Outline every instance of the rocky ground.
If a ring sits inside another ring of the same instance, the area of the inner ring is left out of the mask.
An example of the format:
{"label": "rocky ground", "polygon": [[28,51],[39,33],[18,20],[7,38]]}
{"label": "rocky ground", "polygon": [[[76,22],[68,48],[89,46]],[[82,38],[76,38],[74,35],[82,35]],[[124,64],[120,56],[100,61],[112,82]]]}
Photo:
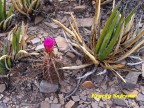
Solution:
{"label": "rocky ground", "polygon": [[[34,50],[40,53],[40,56],[35,58],[29,59],[29,63],[24,61],[20,63],[10,71],[18,74],[9,79],[7,78],[1,78],[0,89],[0,108],[144,108],[144,78],[141,76],[144,66],[143,63],[135,67],[140,70],[137,72],[120,72],[126,80],[127,82],[126,84],[124,83],[110,71],[99,68],[96,73],[86,79],[84,83],[77,87],[77,82],[76,78],[87,72],[92,70],[93,66],[84,69],[78,70],[63,70],[64,76],[63,81],[59,84],[51,84],[44,80],[39,80],[37,75],[43,70],[38,68],[36,63],[34,61],[42,60],[43,56],[43,41],[46,36],[51,36],[56,38],[57,47],[55,48],[56,54],[58,46],[59,51],[63,58],[63,63],[68,66],[73,65],[78,65],[82,64],[82,58],[77,57],[76,55],[71,52],[65,52],[69,50],[68,45],[64,38],[62,30],[50,19],[52,18],[57,19],[65,25],[69,27],[68,21],[70,12],[74,13],[82,34],[86,40],[90,34],[91,30],[90,28],[92,24],[94,12],[94,8],[90,0],[77,0],[59,0],[59,2],[52,2],[53,6],[46,2],[40,9],[37,13],[36,17],[30,20],[26,20],[23,16],[17,14],[15,21],[19,23],[23,19],[24,21],[29,23],[28,34],[32,34],[36,36],[29,42],[29,49]],[[136,16],[135,22],[139,24],[139,28],[142,28],[144,21],[144,5],[143,0],[123,0],[121,8],[121,11],[127,4],[127,8],[126,12],[128,12],[134,7],[138,5],[138,10]],[[123,94],[127,95],[131,93],[137,95],[135,99],[125,98],[113,98],[109,99],[105,98],[100,99],[91,97],[93,93],[98,94]],[[112,3],[104,4],[101,9],[103,22],[104,23],[112,7]],[[141,50],[135,54],[135,56],[144,60],[144,56]],[[128,58],[123,62],[133,62],[133,58]],[[68,95],[75,90],[73,89],[78,88],[76,92],[71,96]],[[3,33],[0,35],[6,35]]]}

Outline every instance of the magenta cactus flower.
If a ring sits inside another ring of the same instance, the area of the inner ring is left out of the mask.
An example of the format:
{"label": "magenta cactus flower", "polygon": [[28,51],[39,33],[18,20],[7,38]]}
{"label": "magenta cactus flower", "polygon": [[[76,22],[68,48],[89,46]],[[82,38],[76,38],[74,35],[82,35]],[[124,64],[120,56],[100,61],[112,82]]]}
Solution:
{"label": "magenta cactus flower", "polygon": [[45,51],[48,53],[52,52],[55,44],[55,39],[53,38],[49,38],[49,37],[45,39],[44,42]]}

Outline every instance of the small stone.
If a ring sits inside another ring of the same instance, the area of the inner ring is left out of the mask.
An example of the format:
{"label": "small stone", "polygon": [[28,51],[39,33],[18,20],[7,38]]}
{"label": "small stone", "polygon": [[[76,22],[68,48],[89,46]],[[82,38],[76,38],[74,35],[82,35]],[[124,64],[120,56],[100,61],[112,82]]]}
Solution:
{"label": "small stone", "polygon": [[131,91],[127,90],[123,89],[125,90],[122,90],[125,94],[130,95],[128,94],[136,95],[137,96],[139,92],[136,90]]}
{"label": "small stone", "polygon": [[49,102],[50,99],[49,98],[45,98],[45,101]]}
{"label": "small stone", "polygon": [[7,108],[6,104],[2,102],[2,104],[0,101],[0,108]]}
{"label": "small stone", "polygon": [[60,87],[56,84],[52,84],[46,81],[42,80],[40,83],[40,92],[45,93],[49,93],[56,92],[59,88]]}
{"label": "small stone", "polygon": [[144,63],[142,63],[142,76],[144,79]]}
{"label": "small stone", "polygon": [[99,107],[97,102],[92,102],[91,104],[92,108],[98,108]]}
{"label": "small stone", "polygon": [[49,108],[61,108],[61,104],[51,104],[51,107]]}
{"label": "small stone", "polygon": [[141,88],[142,94],[144,94],[144,86],[139,87]]}
{"label": "small stone", "polygon": [[61,105],[64,105],[64,98],[63,94],[59,94],[58,97],[59,95],[59,100]]}
{"label": "small stone", "polygon": [[40,38],[35,38],[31,40],[32,44],[35,44],[41,41]]}
{"label": "small stone", "polygon": [[51,95],[50,100],[53,100],[54,98],[54,96],[52,96]]}
{"label": "small stone", "polygon": [[70,100],[65,106],[65,108],[72,108],[72,106],[76,103],[74,101]]}
{"label": "small stone", "polygon": [[48,102],[44,101],[42,101],[41,104],[41,108],[50,108],[50,104]]}
{"label": "small stone", "polygon": [[86,81],[81,85],[84,86],[86,88],[90,88],[94,87],[94,84],[90,81]]}
{"label": "small stone", "polygon": [[9,100],[11,100],[7,97],[6,96],[3,100],[4,103],[8,103]]}
{"label": "small stone", "polygon": [[5,84],[0,84],[0,93],[1,93],[6,89]]}
{"label": "small stone", "polygon": [[122,99],[115,99],[114,98],[113,103],[120,106],[127,106],[124,100]]}
{"label": "small stone", "polygon": [[41,22],[41,21],[45,18],[41,16],[36,16],[35,21],[34,20],[35,25]]}
{"label": "small stone", "polygon": [[93,18],[85,18],[83,19],[76,19],[76,20],[78,27],[91,27],[93,24]]}
{"label": "small stone", "polygon": [[80,95],[80,99],[84,101],[86,101],[87,97],[87,96],[82,95],[81,97]]}
{"label": "small stone", "polygon": [[68,51],[66,55],[71,58],[75,58],[75,55],[73,53],[69,52]]}
{"label": "small stone", "polygon": [[99,106],[101,107],[105,107],[104,106],[103,102],[99,102]]}
{"label": "small stone", "polygon": [[82,65],[82,61],[78,59],[76,61],[77,66],[78,65]]}
{"label": "small stone", "polygon": [[3,94],[0,94],[0,101],[3,97]]}
{"label": "small stone", "polygon": [[133,83],[131,84],[136,84],[139,76],[141,73],[142,72],[129,72],[126,77],[126,82]]}
{"label": "small stone", "polygon": [[45,24],[49,27],[53,28],[54,29],[58,28],[58,25],[54,24],[56,23],[51,23],[45,22],[43,23]]}
{"label": "small stone", "polygon": [[80,104],[80,105],[76,107],[78,108],[86,108],[87,106],[87,104]]}
{"label": "small stone", "polygon": [[144,95],[140,93],[139,93],[137,97],[136,98],[137,101],[144,101]]}
{"label": "small stone", "polygon": [[86,6],[85,5],[82,5],[74,7],[74,12],[76,13],[80,13],[85,11],[86,10]]}
{"label": "small stone", "polygon": [[40,50],[44,48],[44,46],[45,45],[41,44],[39,45],[35,48],[36,52],[38,50]]}
{"label": "small stone", "polygon": [[69,48],[68,44],[64,38],[60,36],[59,36],[55,38],[56,43],[58,47],[61,51],[67,50]]}
{"label": "small stone", "polygon": [[53,103],[57,104],[58,103],[58,99],[56,98],[54,98]]}
{"label": "small stone", "polygon": [[96,101],[100,101],[100,98],[98,98],[94,97],[94,98]]}
{"label": "small stone", "polygon": [[76,101],[80,101],[80,100],[79,96],[72,96],[73,101],[78,102]]}
{"label": "small stone", "polygon": [[126,83],[122,82],[122,88],[127,90],[131,90],[130,91],[135,89],[136,88],[136,84],[135,84],[128,82]]}

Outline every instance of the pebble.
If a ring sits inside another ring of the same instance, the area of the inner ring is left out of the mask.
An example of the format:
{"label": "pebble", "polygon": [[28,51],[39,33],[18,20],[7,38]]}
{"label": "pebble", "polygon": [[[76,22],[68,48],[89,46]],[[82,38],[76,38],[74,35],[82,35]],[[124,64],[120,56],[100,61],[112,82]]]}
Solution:
{"label": "pebble", "polygon": [[76,103],[74,101],[70,100],[65,106],[65,108],[72,108],[72,106]]}
{"label": "pebble", "polygon": [[78,96],[72,96],[73,101],[78,102],[76,101],[80,101],[80,97]]}
{"label": "pebble", "polygon": [[76,20],[78,27],[91,27],[93,24],[93,18],[84,18],[82,19],[76,19]]}
{"label": "pebble", "polygon": [[51,104],[51,108],[61,108],[61,104]]}
{"label": "pebble", "polygon": [[41,44],[39,45],[35,48],[36,52],[38,50],[40,50],[44,48],[44,46],[45,45]]}
{"label": "pebble", "polygon": [[3,100],[4,103],[7,103],[10,99],[7,97],[6,96]]}
{"label": "pebble", "polygon": [[32,44],[35,44],[40,42],[41,41],[40,38],[35,38],[31,40]]}
{"label": "pebble", "polygon": [[141,73],[142,72],[129,72],[126,77],[126,82],[133,83],[131,84],[136,84],[139,76]]}
{"label": "pebble", "polygon": [[114,98],[113,103],[120,106],[127,106],[124,100],[122,99],[115,99]]}
{"label": "pebble", "polygon": [[103,102],[99,102],[99,106],[101,107],[105,107],[104,106]]}
{"label": "pebble", "polygon": [[58,35],[55,39],[56,43],[58,47],[61,51],[67,50],[69,47],[68,43],[66,41],[63,37],[59,36]]}
{"label": "pebble", "polygon": [[144,101],[144,95],[140,93],[139,93],[137,97],[136,98],[137,101]]}
{"label": "pebble", "polygon": [[74,12],[76,13],[80,13],[85,11],[86,10],[86,6],[85,5],[82,5],[74,7]]}
{"label": "pebble", "polygon": [[41,107],[39,108],[50,108],[50,104],[48,102],[44,101],[41,102]]}
{"label": "pebble", "polygon": [[97,102],[92,102],[91,104],[92,108],[98,108],[99,107]]}
{"label": "pebble", "polygon": [[139,87],[141,88],[142,94],[144,94],[144,86]]}
{"label": "pebble", "polygon": [[56,23],[51,23],[45,22],[43,23],[45,24],[49,27],[53,28],[54,29],[58,28],[58,25],[54,24]]}
{"label": "pebble", "polygon": [[3,94],[0,94],[0,99],[4,98],[3,97]]}
{"label": "pebble", "polygon": [[53,103],[57,104],[58,103],[58,99],[55,97],[53,101]]}
{"label": "pebble", "polygon": [[1,104],[0,102],[0,108],[7,108],[6,104],[2,102]]}
{"label": "pebble", "polygon": [[6,89],[5,84],[0,84],[0,93],[1,93]]}
{"label": "pebble", "polygon": [[59,100],[61,105],[64,105],[64,98],[63,94],[59,94],[58,97],[59,95]]}
{"label": "pebble", "polygon": [[60,87],[56,84],[52,84],[44,80],[43,79],[40,83],[40,92],[45,93],[49,93],[56,92],[59,88]]}
{"label": "pebble", "polygon": [[40,23],[44,18],[45,17],[43,17],[39,15],[40,16],[36,16],[35,21],[34,20],[35,25]]}
{"label": "pebble", "polygon": [[87,97],[87,96],[82,95],[81,97],[80,95],[80,99],[84,101],[86,101]]}

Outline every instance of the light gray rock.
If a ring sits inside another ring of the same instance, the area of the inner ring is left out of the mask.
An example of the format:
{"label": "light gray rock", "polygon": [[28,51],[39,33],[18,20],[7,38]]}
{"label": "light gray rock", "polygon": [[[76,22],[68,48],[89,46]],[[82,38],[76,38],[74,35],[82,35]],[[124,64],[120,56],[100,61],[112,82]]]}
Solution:
{"label": "light gray rock", "polygon": [[72,106],[76,103],[74,101],[70,100],[65,106],[65,108],[72,108]]}
{"label": "light gray rock", "polygon": [[53,103],[57,104],[58,103],[58,99],[55,97],[53,101]]}
{"label": "light gray rock", "polygon": [[35,44],[40,42],[41,41],[40,38],[37,37],[31,40],[32,44]]}
{"label": "light gray rock", "polygon": [[91,104],[92,108],[99,108],[98,103],[96,102],[92,102]]}
{"label": "light gray rock", "polygon": [[7,108],[6,104],[2,102],[1,104],[0,102],[0,108]]}
{"label": "light gray rock", "polygon": [[59,94],[58,97],[59,95],[59,100],[61,105],[64,105],[64,98],[63,94]]}
{"label": "light gray rock", "polygon": [[80,101],[80,97],[78,96],[72,96],[73,101],[78,102],[76,101]]}
{"label": "light gray rock", "polygon": [[127,82],[135,84],[137,83],[138,78],[141,73],[142,72],[129,72],[126,77],[126,82]]}
{"label": "light gray rock", "polygon": [[81,100],[86,101],[87,97],[88,96],[81,95],[80,98]]}
{"label": "light gray rock", "polygon": [[1,93],[6,89],[5,84],[0,84],[0,93]]}
{"label": "light gray rock", "polygon": [[41,16],[36,16],[35,21],[34,20],[35,25],[41,22],[41,21],[45,18]]}
{"label": "light gray rock", "polygon": [[122,99],[115,99],[114,98],[113,103],[120,106],[127,106],[124,100]]}
{"label": "light gray rock", "polygon": [[51,104],[51,107],[49,108],[61,108],[61,104]]}
{"label": "light gray rock", "polygon": [[140,93],[139,93],[137,97],[136,98],[137,101],[144,101],[144,95]]}
{"label": "light gray rock", "polygon": [[56,92],[59,88],[60,87],[56,84],[52,84],[46,81],[42,80],[40,83],[40,92],[45,93],[49,93]]}
{"label": "light gray rock", "polygon": [[48,102],[44,101],[42,101],[40,106],[42,106],[39,108],[50,108],[50,104]]}

